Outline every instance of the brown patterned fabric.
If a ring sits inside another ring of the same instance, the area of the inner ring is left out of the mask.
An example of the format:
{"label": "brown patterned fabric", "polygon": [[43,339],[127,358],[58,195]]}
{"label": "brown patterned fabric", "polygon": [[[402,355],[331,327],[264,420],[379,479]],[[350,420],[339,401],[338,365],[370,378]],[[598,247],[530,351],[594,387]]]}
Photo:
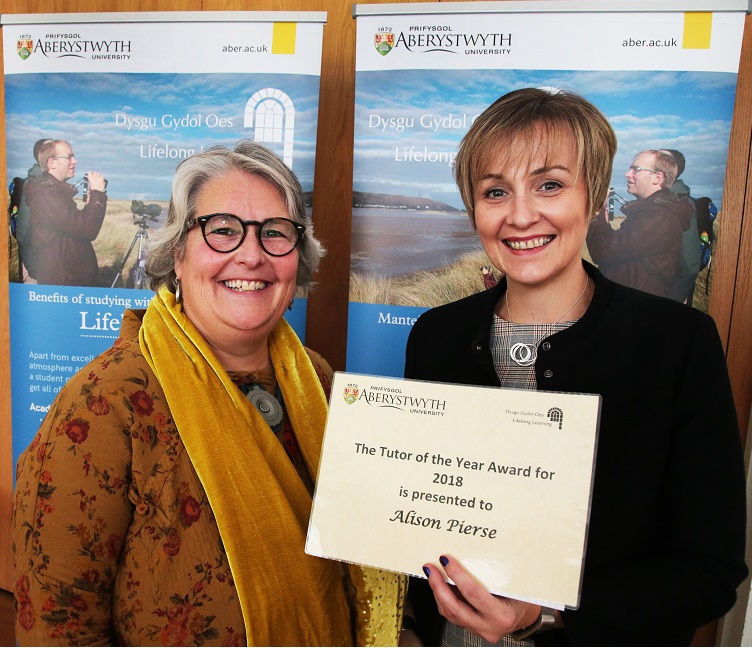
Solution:
{"label": "brown patterned fabric", "polygon": [[[66,645],[115,643],[130,645],[246,645],[244,625],[236,591],[211,507],[176,430],[162,390],[143,357],[138,345],[139,315],[127,311],[119,341],[70,380],[53,405],[38,434],[18,462],[13,526],[16,569],[17,640],[20,645]],[[332,371],[319,355],[308,352],[327,395]],[[293,615],[296,601],[276,601],[290,608]],[[253,548],[249,546],[248,560],[253,562]]]}

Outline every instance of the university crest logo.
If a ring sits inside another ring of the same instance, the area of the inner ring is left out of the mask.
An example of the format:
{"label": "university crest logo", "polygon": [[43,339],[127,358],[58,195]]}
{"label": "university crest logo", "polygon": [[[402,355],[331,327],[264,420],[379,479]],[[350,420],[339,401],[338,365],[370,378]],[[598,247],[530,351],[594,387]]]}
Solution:
{"label": "university crest logo", "polygon": [[387,55],[393,48],[395,38],[393,32],[390,31],[386,32],[380,32],[374,35],[374,44],[377,51],[383,56]]}
{"label": "university crest logo", "polygon": [[17,42],[17,52],[20,57],[24,60],[30,57],[33,49],[33,41],[31,38],[21,37]]}
{"label": "university crest logo", "polygon": [[344,390],[344,399],[348,405],[353,404],[357,400],[359,393],[359,388],[355,385],[348,385]]}

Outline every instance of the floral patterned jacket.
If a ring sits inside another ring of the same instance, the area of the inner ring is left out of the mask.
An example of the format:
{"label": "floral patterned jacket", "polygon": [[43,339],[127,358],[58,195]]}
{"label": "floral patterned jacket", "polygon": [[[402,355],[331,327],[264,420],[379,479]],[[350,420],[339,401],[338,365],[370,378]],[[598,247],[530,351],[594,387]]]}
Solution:
{"label": "floral patterned jacket", "polygon": [[[212,510],[174,424],[161,388],[139,350],[138,333],[143,311],[126,311],[120,337],[113,346],[72,377],[53,404],[37,435],[19,460],[13,518],[13,544],[16,572],[16,632],[19,645],[66,645],[97,644],[189,646],[246,644],[242,612]],[[331,369],[319,355],[308,351],[327,395],[331,384]]]}

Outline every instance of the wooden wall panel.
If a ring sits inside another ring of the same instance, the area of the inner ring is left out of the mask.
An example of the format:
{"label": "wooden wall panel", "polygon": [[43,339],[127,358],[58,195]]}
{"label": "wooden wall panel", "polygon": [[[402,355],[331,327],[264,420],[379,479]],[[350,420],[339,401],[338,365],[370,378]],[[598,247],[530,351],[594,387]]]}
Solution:
{"label": "wooden wall panel", "polygon": [[[76,13],[99,12],[184,11],[198,11],[202,9],[202,0],[26,0],[29,7],[26,13]],[[17,9],[15,0],[1,0],[4,5],[12,4],[14,9],[6,11],[16,13],[23,13]]]}
{"label": "wooden wall panel", "polygon": [[334,2],[324,32],[324,49],[322,61],[322,73],[313,214],[315,231],[326,247],[328,252],[322,263],[317,286],[309,299],[306,343],[323,354],[336,370],[344,370],[346,351],[351,231],[354,118],[355,40],[355,20],[351,17],[351,4]]}
{"label": "wooden wall panel", "polygon": [[[329,249],[318,276],[318,286],[309,298],[307,343],[323,354],[337,371],[345,368],[350,241],[355,41],[355,22],[352,16],[352,3],[339,0],[130,0],[0,0],[0,13],[114,12],[119,11],[256,11],[326,11],[328,16],[324,37],[313,217],[317,235]],[[752,45],[750,38],[752,27],[748,16],[745,44],[745,61],[740,81],[724,200],[711,303],[711,310],[729,352],[729,362],[742,429],[746,430],[752,396],[752,346],[749,342],[752,329],[752,290],[748,260],[752,252],[752,224],[743,215],[752,213],[752,197],[748,196],[750,140],[752,136]],[[0,539],[0,588],[13,589],[10,549],[11,456],[10,441],[9,338],[7,284],[7,256],[0,253],[0,431]],[[0,83],[0,172],[5,179],[5,139],[4,108]],[[7,244],[7,228],[1,228],[0,246]]]}
{"label": "wooden wall panel", "polygon": [[[10,524],[14,467],[12,463],[11,428],[10,361],[8,279],[8,228],[3,217],[3,223],[0,234],[0,588],[9,589],[12,582],[12,564],[10,530]],[[0,178],[2,178],[2,187],[5,187],[6,170],[5,149],[6,151],[4,84],[0,84]],[[0,203],[5,212],[7,203],[4,199]],[[9,1],[0,0],[0,8]],[[0,62],[3,54],[0,50]]]}
{"label": "wooden wall panel", "polygon": [[743,441],[745,441],[750,420],[750,405],[752,401],[752,285],[752,225],[750,221],[752,213],[752,180],[750,162],[752,154],[752,17],[748,15],[746,19],[730,144],[722,212],[720,216],[720,229],[716,254],[710,308],[727,349],[727,358]]}

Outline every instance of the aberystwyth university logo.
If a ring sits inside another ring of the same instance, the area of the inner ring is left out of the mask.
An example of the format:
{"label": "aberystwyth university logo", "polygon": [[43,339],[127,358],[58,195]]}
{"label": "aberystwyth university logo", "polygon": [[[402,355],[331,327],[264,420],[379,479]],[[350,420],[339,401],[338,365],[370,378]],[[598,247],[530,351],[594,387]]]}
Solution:
{"label": "aberystwyth university logo", "polygon": [[17,52],[20,57],[24,60],[30,57],[32,52],[33,46],[33,40],[30,35],[22,35],[17,42]]}
{"label": "aberystwyth university logo", "polygon": [[365,405],[383,408],[391,408],[414,414],[437,416],[444,416],[448,405],[445,400],[423,396],[414,396],[403,393],[401,388],[379,385],[367,385],[362,388],[356,383],[348,383],[343,392],[344,399],[349,406],[363,401]]}
{"label": "aberystwyth university logo", "polygon": [[395,38],[394,34],[391,30],[391,28],[380,28],[381,30],[374,35],[374,44],[377,52],[383,56],[387,55],[394,47]]}
{"label": "aberystwyth university logo", "polygon": [[395,49],[402,49],[411,54],[429,54],[439,52],[479,56],[498,56],[511,54],[513,33],[495,32],[454,32],[452,25],[442,24],[425,24],[423,25],[413,25],[396,33],[389,27],[379,27],[374,36],[375,49],[383,56]]}
{"label": "aberystwyth university logo", "polygon": [[129,60],[131,56],[131,48],[132,44],[130,40],[109,40],[103,39],[95,40],[83,38],[77,33],[50,33],[41,38],[27,34],[21,35],[17,42],[17,52],[20,57],[25,60],[33,54],[40,54],[47,58],[55,59],[66,58],[76,58],[94,60]]}

